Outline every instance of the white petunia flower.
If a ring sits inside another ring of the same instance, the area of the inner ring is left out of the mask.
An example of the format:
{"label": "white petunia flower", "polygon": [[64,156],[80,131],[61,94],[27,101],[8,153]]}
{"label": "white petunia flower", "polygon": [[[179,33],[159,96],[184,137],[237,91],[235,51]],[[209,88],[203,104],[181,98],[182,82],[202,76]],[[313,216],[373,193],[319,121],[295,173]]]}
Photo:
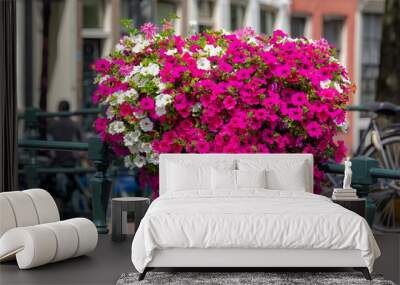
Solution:
{"label": "white petunia flower", "polygon": [[173,49],[167,50],[166,55],[170,55],[169,56],[176,54],[174,53],[177,53],[177,49],[175,48]]}
{"label": "white petunia flower", "polygon": [[155,76],[159,74],[160,69],[158,65],[153,63],[150,63],[147,67],[143,67],[141,73],[141,74],[146,75],[150,75]]}
{"label": "white petunia flower", "polygon": [[123,103],[123,100],[121,103],[121,91],[116,91],[118,92],[114,92],[111,96],[107,97],[107,98],[109,102],[110,106],[118,106],[118,105]]}
{"label": "white petunia flower", "polygon": [[173,99],[171,95],[167,94],[160,94],[155,97],[155,103],[157,107],[164,107],[168,104],[172,103]]}
{"label": "white petunia flower", "polygon": [[131,168],[129,169],[134,168],[134,166],[135,166],[131,157],[132,156],[125,156],[124,159],[124,163],[125,167],[129,168]]}
{"label": "white petunia flower", "polygon": [[165,83],[161,82],[159,82],[157,86],[161,92],[162,91],[166,88],[166,87]]}
{"label": "white petunia flower", "polygon": [[143,51],[145,47],[142,43],[138,43],[134,45],[132,49],[133,52],[135,53],[139,53]]}
{"label": "white petunia flower", "polygon": [[134,74],[140,73],[140,71],[141,71],[143,67],[140,63],[140,65],[134,66],[132,70],[132,74],[133,72],[132,77],[133,75]]}
{"label": "white petunia flower", "polygon": [[341,132],[346,133],[348,132],[349,125],[349,121],[347,117],[347,115],[345,119],[341,124],[340,122],[340,124],[335,121],[337,120],[334,120],[334,121],[338,128],[339,127],[341,130]]}
{"label": "white petunia flower", "polygon": [[330,87],[331,81],[332,80],[327,79],[323,81],[320,81],[320,87],[323,89],[328,89]]}
{"label": "white petunia flower", "polygon": [[182,48],[182,53],[189,53],[187,54],[192,55],[192,52],[189,50],[185,48]]}
{"label": "white petunia flower", "polygon": [[131,38],[130,38],[132,42],[136,44],[139,43],[143,42],[144,38],[143,35],[139,34],[137,34],[137,35]]}
{"label": "white petunia flower", "polygon": [[115,114],[114,109],[112,106],[109,106],[106,111],[106,113],[107,119],[111,119],[113,118]]}
{"label": "white petunia flower", "polygon": [[160,107],[156,106],[155,110],[157,115],[161,117],[162,116],[166,114],[166,110],[165,107]]}
{"label": "white petunia flower", "polygon": [[119,105],[124,104],[122,103],[126,102],[127,96],[126,97],[122,91],[116,98],[116,103]]}
{"label": "white petunia flower", "polygon": [[152,153],[151,155],[147,157],[147,161],[150,163],[155,164],[153,165],[158,165],[159,163],[159,154],[155,153]]}
{"label": "white petunia flower", "polygon": [[147,132],[152,130],[153,128],[153,123],[149,118],[145,118],[140,121],[140,126],[143,131]]}
{"label": "white petunia flower", "polygon": [[99,80],[99,83],[102,83],[111,77],[108,75],[103,75],[105,76],[101,76]]}
{"label": "white petunia flower", "polygon": [[339,63],[339,60],[335,57],[331,56],[329,59],[329,62]]}
{"label": "white petunia flower", "polygon": [[124,50],[125,48],[126,47],[122,44],[118,43],[115,47],[116,51],[120,52]]}
{"label": "white petunia flower", "polygon": [[131,88],[130,89],[124,92],[124,97],[125,95],[128,99],[135,100],[138,98],[138,93],[135,89]]}
{"label": "white petunia flower", "polygon": [[127,146],[132,146],[138,141],[140,134],[141,133],[137,130],[136,130],[132,132],[128,132],[124,137],[124,145]]}
{"label": "white petunia flower", "polygon": [[139,112],[133,112],[134,117],[137,119],[141,119],[145,117],[143,113]]}
{"label": "white petunia flower", "polygon": [[198,59],[196,63],[197,63],[197,68],[203,70],[210,70],[211,67],[210,62],[208,59],[204,58],[199,58],[201,59]]}
{"label": "white petunia flower", "polygon": [[268,51],[267,52],[271,50],[273,46],[271,45],[266,45],[265,44],[264,51]]}
{"label": "white petunia flower", "polygon": [[334,83],[334,87],[339,93],[343,93],[343,89],[341,87],[339,83],[335,82]]}
{"label": "white petunia flower", "polygon": [[161,83],[161,78],[159,77],[154,77],[153,80],[154,84],[155,83],[159,90],[158,89],[158,93],[160,93],[165,89],[166,85],[162,82]]}
{"label": "white petunia flower", "polygon": [[341,75],[341,78],[344,83],[350,85],[348,84],[352,84],[351,83],[346,76]]}
{"label": "white petunia flower", "polygon": [[152,147],[150,143],[146,143],[144,142],[140,144],[139,147],[139,151],[141,152],[150,153],[152,151]]}
{"label": "white petunia flower", "polygon": [[138,153],[138,149],[137,145],[131,145],[133,146],[128,146],[128,148],[131,154],[136,154]]}
{"label": "white petunia flower", "polygon": [[199,103],[194,104],[192,108],[192,112],[197,112],[201,110],[201,105],[202,107],[201,103],[197,102]]}
{"label": "white petunia flower", "polygon": [[218,46],[216,47],[212,45],[208,44],[204,47],[204,51],[205,51],[211,56],[215,56],[219,55],[222,51],[222,48]]}
{"label": "white petunia flower", "polygon": [[258,43],[256,38],[255,37],[251,37],[247,40],[247,44],[248,43],[252,45],[256,45]]}
{"label": "white petunia flower", "polygon": [[143,167],[146,163],[146,159],[142,156],[141,155],[137,155],[134,160],[134,164],[139,168]]}
{"label": "white petunia flower", "polygon": [[115,121],[111,123],[110,123],[109,127],[108,132],[113,135],[121,133],[125,131],[125,126],[123,122],[121,121]]}

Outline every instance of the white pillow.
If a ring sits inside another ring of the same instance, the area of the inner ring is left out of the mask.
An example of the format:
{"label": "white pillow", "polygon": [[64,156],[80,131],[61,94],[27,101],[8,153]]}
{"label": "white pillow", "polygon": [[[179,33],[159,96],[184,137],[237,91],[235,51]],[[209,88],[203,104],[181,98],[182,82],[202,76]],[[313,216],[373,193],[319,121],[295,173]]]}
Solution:
{"label": "white pillow", "polygon": [[215,190],[221,189],[228,190],[233,191],[231,190],[236,190],[237,186],[236,185],[236,170],[228,169],[217,169],[213,167],[211,171],[212,183],[212,189]]}
{"label": "white pillow", "polygon": [[267,184],[266,177],[266,171],[264,170],[256,171],[258,170],[240,170],[220,169],[212,168],[211,172],[212,190],[235,190],[243,188],[266,188]]}
{"label": "white pillow", "polygon": [[238,160],[238,170],[247,170],[258,171],[262,169],[266,169],[266,179],[267,183],[266,188],[273,190],[302,191],[306,192],[309,186],[309,179],[307,169],[308,165],[307,165],[306,161],[297,161],[286,159],[270,161],[266,160],[256,159],[248,159],[244,160]]}
{"label": "white pillow", "polygon": [[236,170],[236,174],[237,188],[267,188],[267,181],[266,170],[264,169],[262,170]]}
{"label": "white pillow", "polygon": [[307,179],[306,175],[305,166],[306,165],[302,164],[288,170],[276,169],[271,169],[267,171],[267,189],[277,190],[298,191],[306,192]]}
{"label": "white pillow", "polygon": [[211,189],[211,169],[210,167],[178,164],[170,162],[168,165],[168,181],[167,179],[168,187],[168,191],[181,191],[197,189]]}

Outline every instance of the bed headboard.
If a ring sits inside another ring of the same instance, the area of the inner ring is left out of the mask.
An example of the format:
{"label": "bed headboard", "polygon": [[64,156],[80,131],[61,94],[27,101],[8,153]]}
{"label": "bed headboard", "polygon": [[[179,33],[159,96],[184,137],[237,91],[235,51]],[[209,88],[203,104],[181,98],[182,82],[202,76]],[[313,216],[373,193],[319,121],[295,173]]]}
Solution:
{"label": "bed headboard", "polygon": [[219,161],[217,160],[231,161],[233,163],[241,159],[244,160],[249,160],[254,159],[259,160],[261,159],[273,163],[280,161],[287,161],[288,163],[295,162],[304,162],[305,166],[307,183],[306,191],[312,193],[313,193],[313,158],[312,154],[177,154],[161,154],[159,164],[159,194],[161,195],[166,192],[166,185],[168,177],[167,172],[167,168],[168,162],[187,162],[194,165],[212,165]]}

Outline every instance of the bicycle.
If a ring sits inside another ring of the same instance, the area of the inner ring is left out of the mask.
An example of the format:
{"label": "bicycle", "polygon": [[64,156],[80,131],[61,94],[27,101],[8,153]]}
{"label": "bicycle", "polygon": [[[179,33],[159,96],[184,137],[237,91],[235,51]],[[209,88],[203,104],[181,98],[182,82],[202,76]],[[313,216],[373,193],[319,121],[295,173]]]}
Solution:
{"label": "bicycle", "polygon": [[[373,158],[377,160],[380,167],[391,169],[400,169],[400,123],[393,123],[383,129],[379,127],[378,120],[379,116],[395,116],[400,113],[400,106],[387,102],[374,102],[365,105],[355,106],[350,106],[346,109],[350,111],[365,112],[369,114],[370,121],[360,140],[359,144],[352,156],[365,156]],[[377,204],[377,214],[375,218],[374,227],[379,230],[386,231],[400,231],[400,183],[398,180],[384,179],[380,179],[378,183],[371,192],[370,198]],[[342,177],[338,175],[326,174],[328,180],[331,185],[329,185],[330,191],[334,187],[341,187]]]}

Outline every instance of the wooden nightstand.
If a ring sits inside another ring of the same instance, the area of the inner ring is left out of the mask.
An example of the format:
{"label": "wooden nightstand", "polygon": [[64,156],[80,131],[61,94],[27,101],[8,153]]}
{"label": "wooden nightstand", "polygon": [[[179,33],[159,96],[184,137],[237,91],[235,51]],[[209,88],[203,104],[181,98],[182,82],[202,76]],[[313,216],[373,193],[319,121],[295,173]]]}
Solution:
{"label": "wooden nightstand", "polygon": [[365,217],[366,207],[366,199],[362,198],[355,198],[357,199],[347,200],[340,200],[332,199],[333,202],[338,204],[345,208],[354,212],[358,214],[363,217]]}

